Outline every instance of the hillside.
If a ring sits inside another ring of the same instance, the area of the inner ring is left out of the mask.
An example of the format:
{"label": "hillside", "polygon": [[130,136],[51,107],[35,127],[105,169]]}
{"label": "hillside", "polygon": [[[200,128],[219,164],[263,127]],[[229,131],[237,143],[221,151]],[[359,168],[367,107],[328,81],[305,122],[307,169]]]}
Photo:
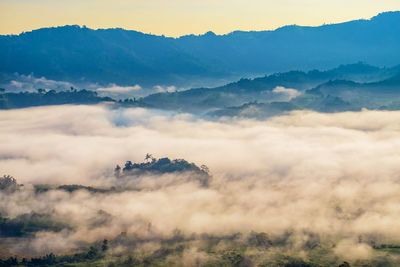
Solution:
{"label": "hillside", "polygon": [[[236,82],[219,87],[213,88],[199,88],[178,92],[151,94],[140,101],[151,106],[164,109],[185,111],[188,112],[202,112],[211,109],[239,106],[256,101],[262,103],[268,103],[278,101],[289,101],[301,93],[319,86],[329,86],[330,81],[341,80],[359,82],[351,82],[352,84],[365,83],[378,87],[387,83],[380,80],[393,80],[400,71],[400,67],[388,68],[379,68],[361,63],[356,64],[342,65],[333,69],[325,71],[313,70],[308,72],[296,71],[277,73],[254,79],[242,79]],[[396,81],[387,85],[390,87],[397,86]],[[354,101],[357,99],[346,99],[349,101]],[[330,91],[329,95],[336,95]],[[276,88],[281,88],[281,90],[276,90]],[[296,94],[291,96],[290,93]],[[351,90],[351,86],[347,89]],[[335,96],[341,97],[342,95]]]}
{"label": "hillside", "polygon": [[33,74],[38,77],[44,76],[49,79],[77,82],[95,82],[103,84],[116,83],[122,85],[139,84],[143,86],[152,86],[160,84],[170,84],[178,86],[187,86],[196,83],[201,84],[200,79],[230,79],[242,76],[286,71],[294,69],[327,69],[342,64],[348,64],[359,61],[379,66],[391,66],[400,63],[400,12],[387,12],[367,20],[360,20],[317,27],[287,26],[271,31],[249,32],[236,31],[225,35],[216,35],[211,32],[201,35],[191,35],[174,38],[159,36],[121,29],[107,29],[93,30],[85,27],[73,26],[66,26],[54,28],[45,28],[16,35],[0,36],[0,72],[7,73]]}

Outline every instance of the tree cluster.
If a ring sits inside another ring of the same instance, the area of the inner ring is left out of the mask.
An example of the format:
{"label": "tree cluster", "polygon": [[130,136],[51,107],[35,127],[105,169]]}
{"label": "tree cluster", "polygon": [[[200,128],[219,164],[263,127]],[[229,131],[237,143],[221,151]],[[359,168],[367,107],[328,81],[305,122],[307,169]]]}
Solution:
{"label": "tree cluster", "polygon": [[207,166],[203,165],[199,167],[195,163],[190,163],[183,159],[176,159],[172,160],[166,157],[158,159],[153,157],[151,154],[147,154],[144,162],[140,163],[132,163],[132,161],[126,161],[122,169],[119,165],[116,166],[114,171],[117,178],[121,178],[129,176],[141,175],[146,173],[157,174],[180,173],[184,173],[189,172],[197,175],[202,180],[202,184],[206,185],[208,183],[208,179],[211,177],[209,169]]}

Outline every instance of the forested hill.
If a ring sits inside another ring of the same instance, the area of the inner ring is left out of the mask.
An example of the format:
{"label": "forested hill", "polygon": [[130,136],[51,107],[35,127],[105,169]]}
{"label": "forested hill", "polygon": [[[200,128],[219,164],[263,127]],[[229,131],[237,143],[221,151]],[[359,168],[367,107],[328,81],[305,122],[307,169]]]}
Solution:
{"label": "forested hill", "polygon": [[145,104],[139,103],[136,99],[128,98],[121,100],[115,100],[109,97],[102,97],[97,95],[97,92],[83,89],[81,90],[77,90],[72,88],[69,90],[61,91],[38,89],[37,92],[21,92],[17,93],[11,92],[7,92],[2,88],[0,88],[0,109],[11,109],[41,106],[55,105],[74,104],[98,104],[103,102],[107,102],[115,104],[119,106],[132,107],[147,107]]}
{"label": "forested hill", "polygon": [[277,73],[253,79],[243,79],[223,86],[212,88],[197,88],[183,91],[169,92],[153,94],[143,98],[130,97],[123,100],[98,95],[96,91],[71,89],[62,91],[39,89],[35,92],[9,92],[0,88],[0,109],[8,109],[50,105],[75,104],[97,104],[103,102],[108,102],[116,107],[138,107],[194,113],[200,115],[235,116],[256,117],[263,118],[294,110],[308,109],[323,112],[335,112],[357,110],[364,108],[373,109],[400,110],[400,66],[389,68],[380,68],[361,63],[345,65],[326,71],[313,70],[308,72],[294,71],[283,73]]}
{"label": "forested hill", "polygon": [[211,32],[201,35],[190,35],[177,38],[172,38],[119,29],[107,29],[93,30],[85,27],[73,26],[66,26],[54,28],[45,28],[16,35],[0,36],[0,72],[7,73],[33,74],[37,76],[55,80],[96,82],[105,84],[116,83],[123,85],[139,84],[143,86],[161,84],[188,85],[197,79],[234,77],[255,74],[279,72],[297,69],[326,69],[342,64],[347,64],[360,61],[379,66],[391,66],[400,63],[400,12],[386,12],[367,20],[359,20],[338,24],[324,25],[319,27],[287,26],[271,31],[248,32],[238,31],[223,35],[216,35]]}
{"label": "forested hill", "polygon": [[[262,103],[276,101],[288,101],[297,95],[291,96],[284,93],[287,92],[293,92],[297,94],[323,86],[330,86],[331,89],[328,94],[332,96],[340,96],[333,87],[338,88],[340,83],[332,81],[343,81],[341,83],[354,84],[354,96],[350,101],[359,103],[358,98],[362,92],[359,88],[375,87],[375,95],[385,92],[378,89],[384,86],[386,91],[389,87],[396,89],[400,84],[400,79],[396,78],[400,76],[400,65],[392,68],[379,68],[362,63],[343,65],[336,68],[325,71],[313,70],[308,72],[298,71],[293,71],[268,75],[262,77],[251,79],[243,79],[223,86],[212,88],[197,88],[179,92],[163,93],[151,94],[140,101],[148,105],[164,109],[185,111],[188,112],[203,112],[209,109],[221,108],[239,106],[256,101]],[[325,110],[322,103],[320,102],[318,110],[322,111]],[[396,97],[400,96],[400,90],[399,90],[390,97]],[[352,90],[352,86],[347,86],[346,93]],[[374,102],[375,97],[371,97],[368,102]],[[283,88],[283,92],[276,91],[277,88]],[[387,103],[387,96],[385,102],[383,101],[378,104]],[[290,105],[289,109],[297,109]],[[361,84],[367,84],[362,87]],[[303,100],[300,106],[304,104]]]}

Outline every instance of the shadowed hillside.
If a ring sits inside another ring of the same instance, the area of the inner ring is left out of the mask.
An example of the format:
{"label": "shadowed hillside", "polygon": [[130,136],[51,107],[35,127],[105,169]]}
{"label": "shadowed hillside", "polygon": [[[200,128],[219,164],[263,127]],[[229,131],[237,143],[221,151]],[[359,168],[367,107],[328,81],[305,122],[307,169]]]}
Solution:
{"label": "shadowed hillside", "polygon": [[340,64],[346,64],[361,61],[380,66],[390,66],[400,62],[400,23],[400,12],[387,12],[367,20],[360,20],[317,27],[286,26],[273,31],[247,32],[238,31],[223,35],[215,35],[212,31],[200,36],[191,35],[175,38],[158,36],[120,29],[93,30],[85,27],[73,26],[40,29],[18,35],[0,36],[0,72],[27,74],[33,73],[39,77],[43,76],[49,79],[72,81],[89,81],[103,83],[133,84],[138,83],[145,86],[161,84],[172,84],[180,86],[191,85],[192,81],[201,78],[217,79],[297,69],[331,68]]}

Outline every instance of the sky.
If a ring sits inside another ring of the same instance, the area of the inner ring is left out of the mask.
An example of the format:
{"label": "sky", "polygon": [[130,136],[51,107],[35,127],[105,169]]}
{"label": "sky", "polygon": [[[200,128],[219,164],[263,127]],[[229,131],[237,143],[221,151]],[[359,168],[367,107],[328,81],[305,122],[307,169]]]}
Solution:
{"label": "sky", "polygon": [[188,34],[200,34],[211,30],[218,34],[228,33],[235,30],[270,30],[281,26],[294,24],[314,26],[326,23],[334,23],[363,18],[369,18],[383,11],[389,11],[400,10],[400,0],[394,0],[200,0],[116,0],[112,1],[100,0],[0,0],[0,34],[15,34],[43,27],[77,24],[93,28],[109,28],[118,27],[150,33],[175,37]]}

